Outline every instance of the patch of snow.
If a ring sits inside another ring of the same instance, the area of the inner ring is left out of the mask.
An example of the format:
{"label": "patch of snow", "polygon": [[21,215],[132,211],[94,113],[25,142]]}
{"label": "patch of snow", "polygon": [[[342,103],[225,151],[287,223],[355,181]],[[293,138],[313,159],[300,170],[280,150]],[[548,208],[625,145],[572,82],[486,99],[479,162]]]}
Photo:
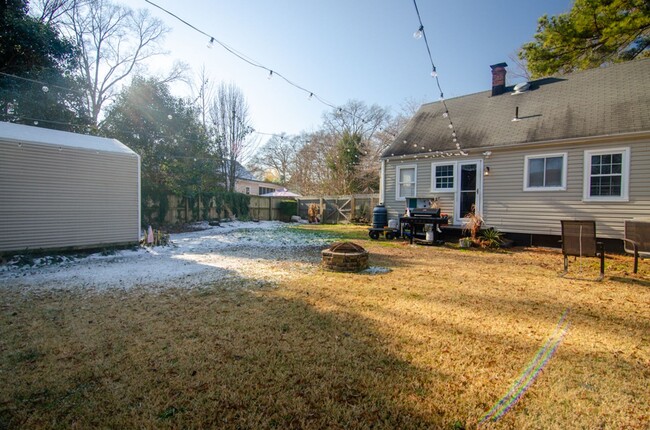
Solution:
{"label": "patch of snow", "polygon": [[317,270],[321,251],[334,240],[323,235],[301,232],[282,223],[274,221],[248,222],[235,221],[212,227],[207,222],[197,224],[204,230],[170,235],[170,246],[119,251],[110,255],[94,254],[83,258],[49,257],[34,259],[31,264],[19,266],[11,263],[0,266],[0,288],[71,289],[89,289],[100,291],[114,288],[129,289],[139,286],[156,288],[161,287],[196,287],[230,279],[250,279],[265,283],[273,283],[298,274]]}
{"label": "patch of snow", "polygon": [[364,274],[368,274],[372,275],[379,274],[383,274],[391,272],[391,269],[382,267],[375,266],[371,266],[366,269],[358,273]]}

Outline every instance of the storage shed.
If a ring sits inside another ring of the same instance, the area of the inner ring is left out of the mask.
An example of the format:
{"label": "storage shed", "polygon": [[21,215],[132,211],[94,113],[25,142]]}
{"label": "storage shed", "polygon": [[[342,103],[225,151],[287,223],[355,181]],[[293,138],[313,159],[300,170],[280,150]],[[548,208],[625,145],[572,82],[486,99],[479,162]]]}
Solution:
{"label": "storage shed", "polygon": [[0,254],[25,251],[82,249],[124,245],[138,243],[140,234],[140,156],[117,140],[10,123],[0,122]]}

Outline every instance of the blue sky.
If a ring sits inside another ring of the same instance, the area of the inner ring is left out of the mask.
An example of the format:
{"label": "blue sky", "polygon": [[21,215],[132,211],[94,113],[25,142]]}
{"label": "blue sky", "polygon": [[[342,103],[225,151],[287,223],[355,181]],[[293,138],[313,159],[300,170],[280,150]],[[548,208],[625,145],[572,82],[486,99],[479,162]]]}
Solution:
{"label": "blue sky", "polygon": [[[282,0],[200,1],[152,0],[219,40],[336,105],[355,99],[397,110],[408,99],[419,101],[436,101],[440,95],[430,74],[431,68],[423,39],[413,39],[418,23],[412,0]],[[446,98],[487,90],[492,85],[489,65],[506,61],[511,72],[517,67],[510,59],[522,44],[533,39],[539,17],[544,14],[555,15],[569,10],[572,2],[568,0],[488,0],[419,0],[418,5],[442,86]],[[268,133],[315,131],[321,122],[323,112],[328,108],[277,78],[267,79],[267,72],[250,66],[218,46],[207,50],[207,38],[141,0],[134,0],[128,4],[136,8],[146,8],[173,29],[164,43],[169,55],[152,65],[152,71],[165,69],[174,60],[183,60],[196,72],[204,65],[214,81],[234,82],[243,92],[249,103],[251,118],[256,130]],[[176,95],[190,95],[188,87],[176,86]],[[511,76],[509,82],[522,81]]]}

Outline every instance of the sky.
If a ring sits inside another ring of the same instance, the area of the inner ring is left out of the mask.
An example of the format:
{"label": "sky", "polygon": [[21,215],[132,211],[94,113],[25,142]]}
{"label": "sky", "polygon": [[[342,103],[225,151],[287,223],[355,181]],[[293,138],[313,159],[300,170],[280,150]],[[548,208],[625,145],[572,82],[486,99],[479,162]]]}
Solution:
{"label": "sky", "polygon": [[[206,33],[336,106],[353,99],[387,108],[396,114],[408,100],[421,103],[439,100],[439,92],[431,75],[431,67],[424,40],[412,37],[419,24],[412,0],[193,0],[181,2],[174,0],[151,0]],[[490,65],[502,62],[509,63],[508,85],[525,79],[513,76],[518,67],[511,59],[525,42],[533,40],[539,16],[568,12],[572,0],[448,0],[418,0],[418,5],[445,98],[450,98],[491,89]],[[149,73],[163,73],[176,59],[187,63],[196,82],[200,69],[204,66],[213,82],[234,83],[241,89],[248,102],[251,121],[256,131],[270,134],[310,132],[318,129],[324,112],[332,109],[276,77],[269,79],[267,71],[251,66],[216,44],[208,50],[208,38],[142,0],[133,0],[128,3],[133,8],[145,8],[172,29],[162,45],[169,53],[156,59],[149,67]],[[195,94],[186,84],[176,84],[173,91],[178,97]],[[261,141],[269,138],[261,133]]]}

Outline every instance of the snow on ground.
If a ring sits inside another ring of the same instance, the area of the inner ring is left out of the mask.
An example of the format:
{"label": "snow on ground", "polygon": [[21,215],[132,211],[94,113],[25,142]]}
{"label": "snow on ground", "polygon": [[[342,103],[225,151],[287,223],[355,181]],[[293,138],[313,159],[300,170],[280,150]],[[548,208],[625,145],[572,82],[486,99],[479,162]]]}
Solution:
{"label": "snow on ground", "polygon": [[276,282],[301,272],[311,272],[319,266],[320,250],[328,246],[333,240],[322,234],[301,232],[282,223],[273,221],[251,222],[234,222],[212,227],[205,223],[199,225],[205,230],[171,235],[171,246],[119,251],[111,255],[94,254],[81,258],[51,257],[34,259],[34,265],[7,264],[0,266],[0,288],[22,288],[71,290],[80,288],[101,291],[115,288],[128,289],[140,286],[153,288],[206,286],[212,282],[244,279],[259,283]]}

